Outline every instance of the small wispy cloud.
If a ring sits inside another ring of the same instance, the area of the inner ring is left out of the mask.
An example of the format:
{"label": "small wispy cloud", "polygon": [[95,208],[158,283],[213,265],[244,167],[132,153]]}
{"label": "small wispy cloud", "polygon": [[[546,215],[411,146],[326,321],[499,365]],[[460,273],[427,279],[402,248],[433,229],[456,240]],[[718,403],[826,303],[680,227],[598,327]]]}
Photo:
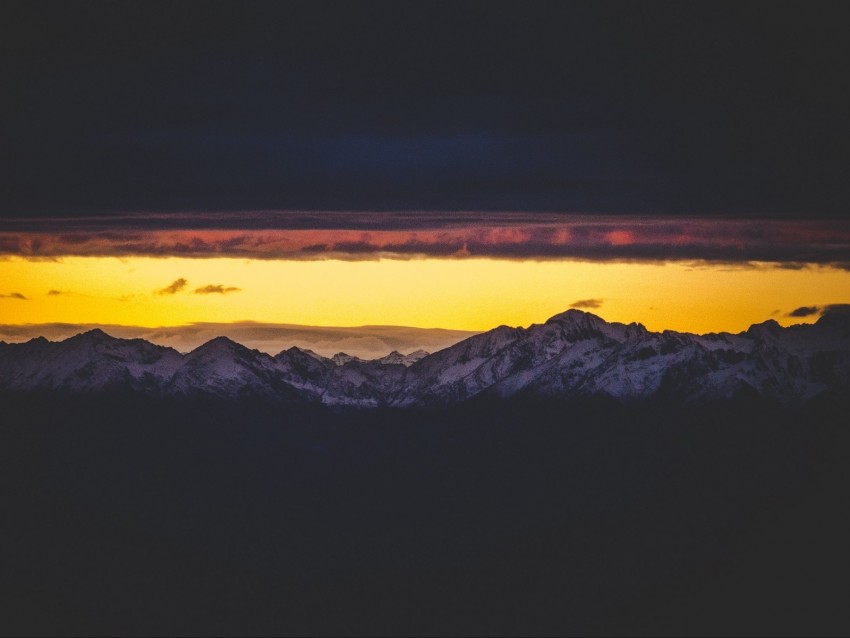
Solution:
{"label": "small wispy cloud", "polygon": [[155,294],[160,295],[171,295],[175,294],[187,286],[188,282],[185,278],[178,278],[168,286],[159,290],[155,291]]}
{"label": "small wispy cloud", "polygon": [[230,286],[226,287],[222,285],[206,285],[195,290],[195,294],[226,294],[240,291],[241,289],[237,287]]}
{"label": "small wispy cloud", "polygon": [[28,298],[22,294],[17,292],[12,292],[8,294],[0,294],[0,298],[4,298],[22,300],[28,300]]}
{"label": "small wispy cloud", "polygon": [[802,318],[817,315],[823,316],[827,314],[850,313],[850,304],[840,303],[836,304],[829,304],[821,306],[816,305],[799,307],[789,312],[784,316],[796,318]]}
{"label": "small wispy cloud", "polygon": [[52,289],[47,292],[48,297],[49,296],[57,296],[61,295],[68,294],[67,291],[58,290],[54,289]]}
{"label": "small wispy cloud", "polygon": [[820,314],[824,309],[820,307],[816,306],[802,306],[804,307],[799,307],[793,310],[787,314],[788,317],[792,317],[799,318]]}
{"label": "small wispy cloud", "polygon": [[571,308],[582,309],[595,309],[599,308],[603,305],[604,301],[603,299],[587,299],[583,300],[578,300],[570,305]]}

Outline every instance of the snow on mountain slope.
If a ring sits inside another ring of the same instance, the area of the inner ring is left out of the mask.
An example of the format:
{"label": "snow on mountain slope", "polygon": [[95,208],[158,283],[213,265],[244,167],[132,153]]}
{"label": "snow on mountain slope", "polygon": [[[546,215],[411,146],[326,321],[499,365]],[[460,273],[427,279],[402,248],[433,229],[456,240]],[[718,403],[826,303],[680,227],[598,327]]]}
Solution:
{"label": "snow on mountain slope", "polygon": [[422,360],[410,368],[403,394],[396,399],[397,405],[457,403],[488,389],[501,396],[510,396],[533,382],[545,370],[544,366],[575,344],[590,341],[609,348],[625,340],[628,334],[641,334],[647,332],[640,326],[606,322],[597,316],[576,310],[570,310],[553,317],[542,325],[534,324],[527,329],[502,327],[473,337]]}
{"label": "snow on mountain slope", "polygon": [[548,396],[561,395],[606,395],[621,398],[641,398],[664,395],[687,399],[714,399],[731,398],[743,393],[758,394],[778,401],[796,401],[809,399],[828,388],[842,385],[837,377],[834,384],[825,384],[812,374],[811,362],[826,357],[838,364],[839,369],[847,370],[850,340],[824,325],[802,325],[784,329],[774,322],[764,322],[739,335],[717,334],[699,336],[669,331],[658,333],[645,332],[637,338],[628,338],[619,346],[605,350],[602,358],[585,354],[577,360],[568,350],[528,386],[532,393]]}
{"label": "snow on mountain slope", "polygon": [[335,369],[328,382],[325,392],[322,396],[322,402],[329,405],[342,405],[368,407],[381,407],[389,405],[393,396],[399,389],[407,370],[403,364],[381,364],[379,360],[367,362],[353,360]]}
{"label": "snow on mountain slope", "polygon": [[680,400],[712,400],[753,394],[788,403],[805,401],[829,389],[850,390],[850,316],[827,313],[815,324],[783,328],[770,320],[739,334],[694,335],[669,331],[654,334],[639,324],[609,323],[594,315],[573,309],[527,328],[498,327],[430,355],[420,351],[406,355],[396,352],[369,362],[340,354],[331,359],[293,347],[273,357],[221,337],[207,343],[186,355],[139,340],[116,339],[96,330],[57,343],[38,338],[23,344],[0,344],[0,390],[15,392],[51,389],[76,393],[123,389],[161,396],[213,395],[228,398],[254,397],[364,407],[456,404],[479,394],[507,397],[519,394],[544,397],[607,396],[625,399],[668,397]]}
{"label": "snow on mountain slope", "polygon": [[331,359],[335,365],[340,366],[352,361],[363,361],[357,357],[348,354],[343,352],[339,352],[334,355]]}
{"label": "snow on mountain slope", "polygon": [[300,391],[308,398],[312,400],[318,399],[323,393],[333,370],[337,365],[333,360],[325,358],[311,351],[292,347],[275,356],[278,372],[283,380]]}
{"label": "snow on mountain slope", "polygon": [[608,323],[594,315],[573,309],[524,330],[498,329],[463,342],[422,361],[409,370],[420,375],[405,381],[406,391],[396,398],[397,405],[454,403],[483,392],[505,398],[519,393],[548,397],[607,396],[628,399],[664,396],[694,400],[726,399],[745,394],[757,394],[782,402],[804,401],[830,388],[850,386],[850,321],[825,317],[815,325],[800,325],[784,329],[774,322],[761,323],[736,336],[724,333],[700,336],[670,331],[654,334],[639,324]]}
{"label": "snow on mountain slope", "polygon": [[280,376],[276,359],[265,353],[255,350],[251,350],[224,337],[217,337],[187,354],[168,385],[168,394],[185,395],[208,394],[229,398],[236,398],[250,396],[263,397],[298,398],[298,393]]}
{"label": "snow on mountain slope", "polygon": [[120,388],[157,393],[182,363],[182,355],[173,349],[155,345],[140,339],[125,340],[112,338],[99,330],[93,330],[56,343],[39,338],[23,344],[7,344],[0,356],[0,388],[10,390],[54,389],[75,392],[88,392]]}
{"label": "snow on mountain slope", "polygon": [[417,361],[429,355],[429,353],[423,350],[417,350],[407,355],[404,355],[399,352],[394,350],[389,354],[381,358],[374,360],[376,363],[383,364],[400,364],[408,367]]}

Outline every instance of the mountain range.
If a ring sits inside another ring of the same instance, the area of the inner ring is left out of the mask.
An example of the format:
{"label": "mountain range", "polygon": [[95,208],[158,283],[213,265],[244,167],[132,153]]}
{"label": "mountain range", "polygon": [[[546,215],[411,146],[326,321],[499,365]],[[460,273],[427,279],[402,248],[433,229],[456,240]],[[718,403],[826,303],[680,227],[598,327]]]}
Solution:
{"label": "mountain range", "polygon": [[572,309],[527,328],[500,326],[432,354],[420,351],[404,355],[398,352],[368,362],[341,352],[330,359],[295,346],[272,356],[220,336],[185,354],[141,339],[116,339],[97,329],[55,343],[41,337],[20,344],[0,343],[0,392],[13,393],[49,391],[86,394],[125,390],[155,397],[187,397],[212,396],[229,399],[253,398],[287,402],[307,402],[356,407],[437,407],[457,404],[476,397],[507,398],[517,396],[554,398],[611,397],[621,400],[663,398],[687,401],[718,400],[757,396],[781,403],[800,404],[826,392],[850,389],[850,315],[841,311],[827,312],[816,323],[782,327],[771,319],[740,333],[692,334],[672,331],[650,332],[642,324],[607,322],[594,314]]}
{"label": "mountain range", "polygon": [[293,346],[273,356],[219,336],[186,353],[141,339],[118,339],[96,329],[62,340],[0,345],[0,635],[741,635],[848,635],[850,432],[846,426],[850,385],[850,315],[830,310],[815,323],[786,327],[769,320],[735,335],[653,332],[638,324],[611,323],[589,313],[571,310],[526,328],[498,327],[436,352],[395,353],[369,361],[341,353],[329,358]]}

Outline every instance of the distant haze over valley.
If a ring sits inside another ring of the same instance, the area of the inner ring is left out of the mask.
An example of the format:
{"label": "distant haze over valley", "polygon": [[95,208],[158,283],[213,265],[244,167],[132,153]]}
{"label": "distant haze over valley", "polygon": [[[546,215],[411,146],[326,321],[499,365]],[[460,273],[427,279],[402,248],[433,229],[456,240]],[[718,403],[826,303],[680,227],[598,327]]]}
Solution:
{"label": "distant haze over valley", "polygon": [[22,342],[41,336],[53,341],[66,339],[80,333],[100,329],[116,338],[129,339],[140,338],[155,344],[171,347],[181,352],[189,352],[216,337],[225,336],[247,347],[273,355],[289,347],[296,347],[329,357],[341,352],[363,359],[375,359],[396,351],[407,354],[421,349],[430,353],[444,349],[478,332],[437,328],[432,329],[400,326],[366,326],[344,327],[309,326],[244,321],[229,323],[199,322],[187,325],[154,327],[100,324],[58,323],[18,325],[0,325],[0,340],[11,343]]}

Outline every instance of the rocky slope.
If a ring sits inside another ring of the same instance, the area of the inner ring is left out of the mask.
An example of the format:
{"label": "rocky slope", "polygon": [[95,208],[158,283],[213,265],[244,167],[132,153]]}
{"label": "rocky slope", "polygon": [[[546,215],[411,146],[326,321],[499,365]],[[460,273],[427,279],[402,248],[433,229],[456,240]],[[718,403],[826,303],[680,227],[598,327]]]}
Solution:
{"label": "rocky slope", "polygon": [[0,390],[10,392],[49,390],[79,393],[125,390],[161,397],[209,395],[232,399],[253,397],[277,400],[363,407],[449,406],[477,396],[509,397],[517,395],[563,398],[603,396],[625,399],[671,398],[696,401],[758,396],[785,403],[802,403],[826,391],[850,389],[850,315],[835,312],[826,314],[815,324],[783,328],[773,320],[758,324],[743,333],[698,335],[668,331],[654,334],[639,324],[610,323],[592,314],[573,309],[527,328],[498,327],[431,355],[420,351],[406,355],[396,352],[371,362],[340,354],[330,359],[293,347],[273,357],[220,336],[187,354],[141,340],[115,339],[96,329],[56,343],[40,338],[21,344],[0,343]]}

